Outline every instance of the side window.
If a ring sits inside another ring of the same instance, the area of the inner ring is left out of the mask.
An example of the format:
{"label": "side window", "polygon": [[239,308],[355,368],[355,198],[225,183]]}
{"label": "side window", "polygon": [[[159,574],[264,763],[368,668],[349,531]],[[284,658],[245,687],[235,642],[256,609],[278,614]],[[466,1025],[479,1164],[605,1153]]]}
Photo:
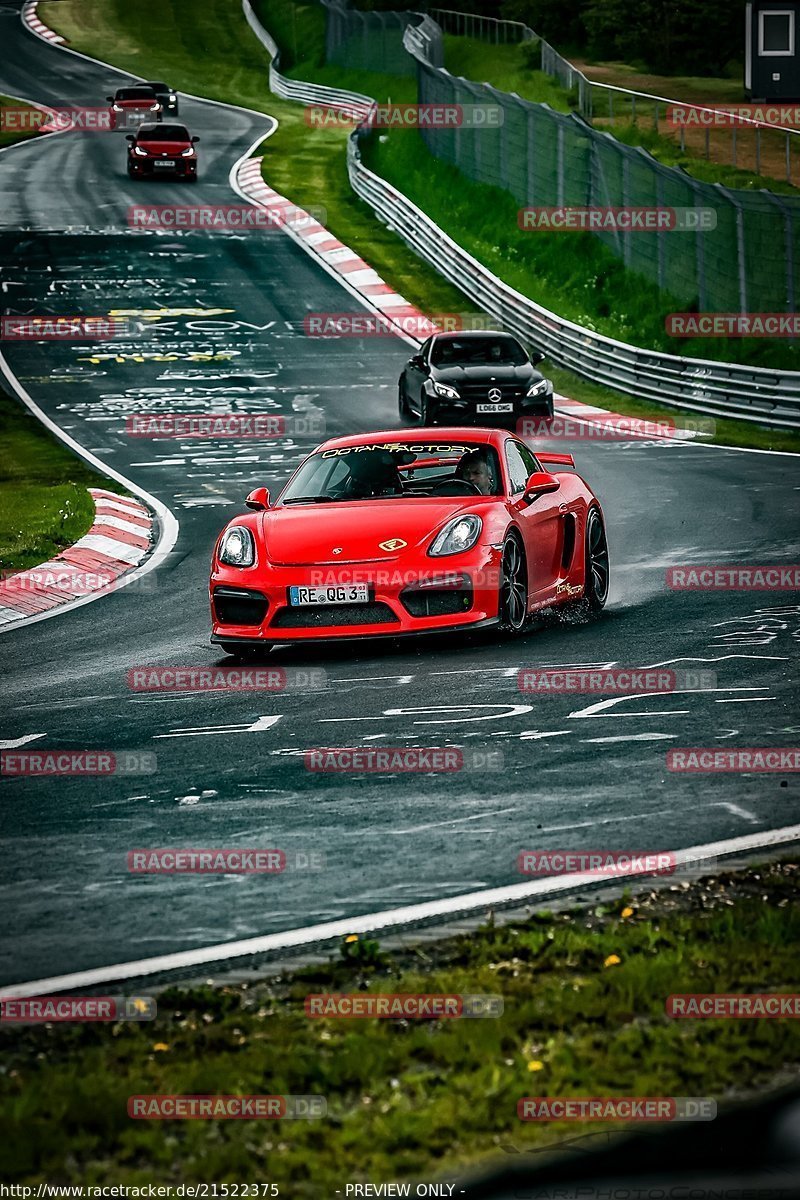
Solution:
{"label": "side window", "polygon": [[506,461],[510,483],[510,494],[515,495],[521,493],[524,489],[530,473],[523,458],[521,445],[510,439],[505,442]]}
{"label": "side window", "polygon": [[520,452],[523,461],[525,465],[526,473],[526,480],[532,474],[541,470],[540,466],[532,452],[522,443],[516,443]]}

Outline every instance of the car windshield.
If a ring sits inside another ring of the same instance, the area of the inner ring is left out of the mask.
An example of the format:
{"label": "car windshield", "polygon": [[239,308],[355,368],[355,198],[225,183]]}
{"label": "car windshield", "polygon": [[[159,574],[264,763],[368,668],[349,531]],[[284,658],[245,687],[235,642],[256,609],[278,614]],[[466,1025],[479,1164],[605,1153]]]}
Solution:
{"label": "car windshield", "polygon": [[514,338],[508,337],[485,336],[465,338],[437,338],[432,346],[431,361],[433,366],[461,365],[465,366],[498,364],[520,366],[528,362],[528,356],[520,344]]}
{"label": "car windshield", "polygon": [[120,100],[148,100],[153,101],[155,97],[152,87],[139,87],[133,88],[121,89],[117,91],[115,99]]}
{"label": "car windshield", "polygon": [[189,141],[190,137],[187,128],[181,125],[169,124],[161,124],[141,128],[138,135],[139,141]]}
{"label": "car windshield", "polygon": [[458,497],[501,494],[501,479],[498,457],[493,447],[478,443],[461,442],[457,443],[431,441],[425,444],[397,442],[328,449],[315,454],[303,464],[279,500],[280,505],[294,505],[395,498]]}
{"label": "car windshield", "polygon": [[148,83],[147,87],[148,86],[157,91],[162,91],[166,92],[170,90],[164,82],[158,81],[153,81]]}

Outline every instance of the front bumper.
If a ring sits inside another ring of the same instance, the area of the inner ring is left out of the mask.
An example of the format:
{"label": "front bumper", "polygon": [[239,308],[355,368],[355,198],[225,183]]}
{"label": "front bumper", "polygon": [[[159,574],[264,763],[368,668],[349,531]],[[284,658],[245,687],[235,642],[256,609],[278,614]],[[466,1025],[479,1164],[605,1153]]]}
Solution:
{"label": "front bumper", "polygon": [[156,169],[154,165],[158,159],[146,159],[135,156],[128,156],[128,169],[132,175],[150,178],[157,177],[173,177],[190,178],[196,176],[197,170],[197,160],[176,158],[174,167]]}
{"label": "front bumper", "polygon": [[[432,420],[456,424],[466,424],[485,427],[503,427],[527,417],[547,416],[552,411],[553,401],[553,385],[548,380],[549,386],[544,392],[532,397],[506,397],[497,405],[493,405],[488,412],[477,412],[477,403],[489,403],[485,401],[477,401],[470,397],[457,400],[440,396],[432,391],[428,392],[428,411]],[[500,411],[502,405],[512,404],[512,411]]]}
{"label": "front bumper", "polygon": [[[236,569],[220,565],[211,575],[210,589],[213,641],[263,644],[403,636],[478,627],[497,622],[500,554],[490,547],[479,547],[467,554],[427,561],[424,567],[404,567],[401,562],[346,563],[333,565]],[[344,587],[354,583],[368,585],[369,601],[361,604],[331,604],[294,607],[288,603],[289,586]]]}

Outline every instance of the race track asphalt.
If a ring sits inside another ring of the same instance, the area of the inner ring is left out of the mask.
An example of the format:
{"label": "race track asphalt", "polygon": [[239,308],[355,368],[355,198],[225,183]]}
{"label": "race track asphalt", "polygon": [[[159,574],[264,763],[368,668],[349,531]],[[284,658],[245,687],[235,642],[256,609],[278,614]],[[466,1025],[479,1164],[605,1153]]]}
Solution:
{"label": "race track asphalt", "polygon": [[[274,693],[137,693],[128,686],[128,671],[141,665],[200,666],[224,661],[208,640],[207,569],[214,538],[254,485],[276,489],[317,438],[222,442],[133,439],[125,433],[125,417],[138,412],[249,411],[324,422],[328,434],[396,426],[396,379],[410,349],[400,338],[323,340],[303,336],[308,312],[359,312],[359,304],[280,230],[231,236],[126,231],[126,211],[132,203],[242,203],[227,183],[231,164],[271,127],[270,118],[183,98],[181,117],[201,138],[199,184],[128,181],[122,134],[61,133],[0,154],[0,250],[4,313],[96,314],[133,310],[148,329],[127,343],[5,343],[4,354],[17,380],[49,417],[100,459],[161,500],[180,522],[178,540],[166,563],[135,585],[63,615],[0,636],[5,701],[4,744],[156,753],[154,774],[95,778],[0,780],[3,861],[0,983],[6,984],[267,933],[521,881],[515,859],[521,848],[673,849],[790,825],[800,820],[796,775],[680,775],[665,770],[669,747],[791,747],[800,731],[794,667],[800,630],[800,597],[790,592],[671,592],[664,583],[667,566],[684,564],[784,564],[798,562],[798,481],[795,457],[665,442],[565,443],[606,509],[614,582],[607,612],[589,625],[543,621],[521,641],[488,634],[405,643],[275,651],[271,660],[290,669],[323,669],[327,684]],[[125,77],[40,42],[22,28],[10,3],[0,14],[7,54],[0,70],[0,92],[56,105],[97,104]],[[520,666],[663,664],[716,671],[717,689],[632,698],[520,694],[516,681]],[[264,876],[134,876],[126,868],[129,849],[172,846],[266,846],[324,855],[325,868]],[[305,749],[334,746],[454,746],[502,753],[503,769],[434,775],[321,775],[304,769]],[[140,315],[163,309],[184,311],[153,321]]]}

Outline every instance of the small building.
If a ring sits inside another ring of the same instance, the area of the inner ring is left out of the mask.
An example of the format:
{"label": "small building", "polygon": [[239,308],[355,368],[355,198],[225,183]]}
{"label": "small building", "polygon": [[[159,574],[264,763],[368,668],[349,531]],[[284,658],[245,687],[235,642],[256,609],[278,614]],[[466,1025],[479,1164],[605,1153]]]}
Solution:
{"label": "small building", "polygon": [[751,0],[746,6],[745,63],[745,92],[749,99],[769,101],[800,100],[800,56],[798,52],[798,35],[800,31],[800,0]]}

